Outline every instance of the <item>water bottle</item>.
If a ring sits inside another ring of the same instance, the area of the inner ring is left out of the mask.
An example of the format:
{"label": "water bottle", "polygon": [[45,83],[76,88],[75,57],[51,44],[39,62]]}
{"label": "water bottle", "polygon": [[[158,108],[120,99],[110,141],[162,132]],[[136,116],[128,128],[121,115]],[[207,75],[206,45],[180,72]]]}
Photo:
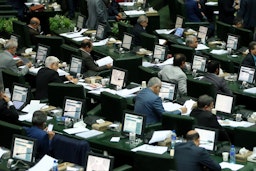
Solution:
{"label": "water bottle", "polygon": [[5,88],[5,95],[10,98],[11,98],[11,94],[9,88]]}
{"label": "water bottle", "polygon": [[57,160],[54,160],[53,167],[52,166],[52,171],[58,171],[58,165]]}
{"label": "water bottle", "polygon": [[230,163],[234,163],[235,165],[236,161],[236,155],[235,157],[236,153],[235,146],[233,145],[231,145],[230,152]]}
{"label": "water bottle", "polygon": [[175,147],[176,139],[176,134],[175,130],[173,130],[171,136],[171,143],[170,156],[174,156]]}

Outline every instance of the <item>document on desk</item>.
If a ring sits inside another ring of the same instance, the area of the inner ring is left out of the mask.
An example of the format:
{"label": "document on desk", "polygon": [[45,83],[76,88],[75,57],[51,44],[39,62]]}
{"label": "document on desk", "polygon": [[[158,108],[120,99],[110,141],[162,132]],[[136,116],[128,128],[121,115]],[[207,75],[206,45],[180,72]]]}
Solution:
{"label": "document on desk", "polygon": [[155,30],[157,33],[158,34],[170,34],[176,29],[159,29]]}
{"label": "document on desk", "polygon": [[108,38],[105,39],[98,42],[93,42],[93,46],[101,46],[106,45],[106,44],[108,40]]}
{"label": "document on desk", "polygon": [[254,123],[246,122],[248,121],[243,121],[239,122],[226,119],[227,120],[218,120],[219,124],[222,126],[238,127],[249,127],[253,125],[254,125]]}
{"label": "document on desk", "polygon": [[131,16],[144,15],[145,13],[145,11],[141,10],[130,10],[128,11],[124,11],[124,12],[127,16]]}
{"label": "document on desk", "polygon": [[163,66],[168,65],[172,65],[173,63],[173,58],[170,58],[161,63],[154,63],[148,62],[146,61],[142,62],[142,66],[146,67],[150,67],[157,66],[162,68]]}
{"label": "document on desk", "polygon": [[109,56],[105,56],[107,57],[104,57],[94,62],[97,64],[98,64],[99,67],[109,64],[112,64],[113,66],[113,59]]}
{"label": "document on desk", "polygon": [[256,94],[256,87],[251,88],[245,89],[243,91],[247,93]]}
{"label": "document on desk", "polygon": [[119,2],[119,5],[122,6],[134,6],[134,2]]}
{"label": "document on desk", "polygon": [[139,151],[150,152],[148,153],[162,154],[166,152],[168,148],[169,147],[159,146],[154,146],[152,145],[144,144],[140,146],[132,149],[131,151],[135,152]]}
{"label": "document on desk", "polygon": [[30,69],[29,67],[29,72],[36,75],[38,72],[42,67],[34,68],[36,67],[31,67]]}
{"label": "document on desk", "polygon": [[149,144],[153,144],[152,143],[164,141],[166,138],[171,136],[172,131],[170,130],[162,130],[160,131],[154,131],[154,132],[151,139],[150,138]]}
{"label": "document on desk", "polygon": [[88,131],[90,130],[84,127],[76,127],[78,128],[73,128],[63,129],[63,131],[69,134],[74,134]]}
{"label": "document on desk", "polygon": [[235,164],[226,162],[222,162],[220,163],[221,169],[227,168],[233,170],[231,171],[236,171],[244,167],[244,165],[239,164]]}
{"label": "document on desk", "polygon": [[139,87],[134,87],[136,88],[128,89],[123,89],[116,92],[117,95],[124,97],[126,97],[134,95],[134,93],[138,92],[138,90],[139,92],[141,88]]}
{"label": "document on desk", "polygon": [[44,155],[44,156],[37,164],[32,167],[33,168],[28,169],[28,171],[48,171],[52,169],[52,165],[56,159],[50,156],[46,155]]}
{"label": "document on desk", "polygon": [[183,106],[187,108],[187,112],[181,115],[190,115],[191,112],[193,107],[196,103],[197,102],[191,99],[190,100],[186,100]]}
{"label": "document on desk", "polygon": [[198,44],[197,48],[194,50],[205,50],[209,49],[209,47],[203,44]]}
{"label": "document on desk", "polygon": [[91,38],[87,36],[84,36],[80,37],[74,38],[71,40],[78,41],[83,41],[85,39],[91,40],[89,39]]}
{"label": "document on desk", "polygon": [[69,38],[82,37],[83,36],[82,33],[83,33],[89,29],[81,29],[81,31],[77,32],[70,32],[59,34],[62,36]]}
{"label": "document on desk", "polygon": [[75,134],[75,135],[79,137],[87,139],[85,138],[88,138],[93,137],[98,135],[103,134],[103,132],[95,130],[90,130],[88,131],[79,133]]}
{"label": "document on desk", "polygon": [[218,2],[206,2],[205,5],[208,6],[217,6],[218,4]]}
{"label": "document on desk", "polygon": [[177,110],[183,106],[177,103],[168,102],[164,102],[162,103],[165,110],[166,111],[172,111]]}
{"label": "document on desk", "polygon": [[221,50],[212,50],[210,53],[214,54],[219,55],[227,54],[228,53],[227,50],[219,49]]}

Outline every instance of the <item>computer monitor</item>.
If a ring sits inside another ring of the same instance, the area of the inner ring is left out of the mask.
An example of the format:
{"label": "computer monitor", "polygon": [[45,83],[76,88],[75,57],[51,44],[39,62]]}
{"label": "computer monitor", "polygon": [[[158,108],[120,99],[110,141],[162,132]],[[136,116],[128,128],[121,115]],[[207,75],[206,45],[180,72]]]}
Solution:
{"label": "computer monitor", "polygon": [[10,36],[10,40],[12,40],[17,41],[18,45],[18,49],[22,49],[20,48],[24,47],[21,40],[21,36],[16,34],[13,34],[13,32]]}
{"label": "computer monitor", "polygon": [[227,43],[226,47],[229,48],[231,48],[233,50],[237,50],[239,47],[239,36],[231,34],[228,34]]}
{"label": "computer monitor", "polygon": [[154,48],[153,57],[154,60],[158,59],[160,61],[164,61],[166,58],[168,50],[167,46],[156,44]]}
{"label": "computer monitor", "polygon": [[233,95],[219,94],[219,92],[216,96],[215,103],[215,107],[216,111],[224,114],[232,114],[234,108],[235,100],[235,99]]}
{"label": "computer monitor", "polygon": [[45,60],[49,53],[50,49],[50,47],[42,44],[38,44],[37,52],[36,57],[36,62],[39,62],[44,64]]}
{"label": "computer monitor", "polygon": [[92,152],[90,152],[87,154],[87,158],[84,170],[87,171],[111,171],[113,170],[114,158],[113,156],[106,156],[101,154],[97,154]]}
{"label": "computer monitor", "polygon": [[194,130],[198,132],[200,137],[200,142],[199,147],[202,147],[209,151],[214,152],[216,148],[215,147],[218,137],[218,130],[213,128],[199,126],[195,126],[194,129]]}
{"label": "computer monitor", "polygon": [[175,25],[175,29],[180,28],[182,28],[183,25],[184,17],[183,17],[179,15],[177,15]]}
{"label": "computer monitor", "polygon": [[68,117],[74,119],[81,119],[84,113],[85,114],[86,112],[86,104],[85,99],[81,99],[72,97],[68,97],[66,96],[64,97],[63,110],[63,115],[64,117]]}
{"label": "computer monitor", "polygon": [[177,28],[174,34],[175,35],[179,37],[182,37],[184,30],[184,28]]}
{"label": "computer monitor", "polygon": [[135,136],[142,139],[144,138],[144,134],[146,122],[146,115],[144,115],[128,111],[124,111],[123,115],[122,126],[122,134],[126,136],[129,136],[129,133],[134,133],[137,135]]}
{"label": "computer monitor", "polygon": [[201,72],[205,72],[207,61],[207,57],[196,55],[194,55],[192,65],[192,70],[200,71]]}
{"label": "computer monitor", "polygon": [[244,66],[240,66],[239,74],[238,79],[238,81],[242,81],[242,82],[244,81],[248,83],[252,83],[254,82],[255,72],[255,67]]}
{"label": "computer monitor", "polygon": [[36,154],[36,139],[15,134],[13,136],[11,151],[11,158],[13,158],[15,160],[20,160],[28,164],[32,164],[35,162]]}
{"label": "computer monitor", "polygon": [[106,34],[106,25],[101,23],[99,23],[97,27],[96,34],[95,36],[96,40],[103,40],[105,38]]}
{"label": "computer monitor", "polygon": [[172,101],[176,100],[176,97],[178,88],[177,83],[172,82],[168,82],[162,81],[162,84],[159,95],[162,99],[166,99],[170,101]]}
{"label": "computer monitor", "polygon": [[80,57],[72,55],[71,56],[71,60],[70,64],[69,73],[73,76],[75,76],[79,73],[83,73],[83,61]]}
{"label": "computer monitor", "polygon": [[117,88],[123,88],[127,85],[126,84],[128,76],[128,71],[124,69],[115,67],[113,67],[111,71],[110,80],[110,86],[113,86]]}
{"label": "computer monitor", "polygon": [[201,38],[201,42],[205,42],[206,40],[207,33],[208,31],[208,27],[204,26],[200,26],[199,29],[197,36],[200,40]]}
{"label": "computer monitor", "polygon": [[124,33],[122,44],[123,45],[121,45],[124,50],[126,50],[130,51],[132,46],[133,36],[133,35],[126,33]]}
{"label": "computer monitor", "polygon": [[13,90],[11,100],[12,101],[14,106],[17,110],[21,110],[29,103],[30,99],[31,87],[28,85],[26,85],[15,83],[13,85]]}
{"label": "computer monitor", "polygon": [[84,15],[79,14],[77,17],[76,26],[79,30],[80,29],[85,28],[86,18]]}

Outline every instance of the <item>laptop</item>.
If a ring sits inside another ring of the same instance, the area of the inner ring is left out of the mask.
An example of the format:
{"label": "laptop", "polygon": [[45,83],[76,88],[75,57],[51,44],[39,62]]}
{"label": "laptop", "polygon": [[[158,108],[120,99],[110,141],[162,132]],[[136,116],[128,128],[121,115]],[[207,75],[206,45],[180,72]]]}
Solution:
{"label": "laptop", "polygon": [[83,69],[84,63],[83,65],[84,61],[81,59],[82,58],[74,55],[71,55],[71,59],[69,71],[70,75],[73,75],[71,76],[77,77],[77,74],[82,74],[84,71],[84,67]]}
{"label": "laptop", "polygon": [[30,102],[31,88],[29,85],[14,83],[13,86],[13,90],[11,98],[11,102],[12,101],[15,108],[19,111],[20,111]]}
{"label": "laptop", "polygon": [[156,63],[165,61],[168,51],[168,47],[163,45],[156,44],[154,48],[153,56],[152,58],[153,62],[157,62]]}
{"label": "laptop", "polygon": [[174,82],[170,82],[162,81],[162,87],[161,87],[159,95],[162,99],[167,100],[173,102],[175,101],[177,97],[178,85],[178,84]]}
{"label": "laptop", "polygon": [[248,66],[242,65],[241,65],[239,70],[237,82],[238,80],[242,85],[242,82],[245,82],[249,84],[253,84],[255,79],[255,67]]}
{"label": "laptop", "polygon": [[202,74],[206,72],[206,67],[208,59],[207,57],[200,55],[194,55],[192,63],[192,70],[198,72],[196,73],[200,73]]}
{"label": "laptop", "polygon": [[39,43],[38,46],[36,55],[35,60],[35,67],[37,68],[44,65],[46,58],[49,54],[50,52],[50,46],[47,46]]}
{"label": "laptop", "polygon": [[126,88],[128,76],[128,70],[127,70],[120,68],[116,67],[112,67],[111,71],[110,80],[110,88],[115,89],[123,89],[125,86]]}
{"label": "laptop", "polygon": [[82,119],[84,114],[86,114],[86,103],[85,99],[81,99],[72,97],[65,96],[64,98],[63,105],[63,116],[66,117],[77,120]]}
{"label": "laptop", "polygon": [[181,38],[182,37],[184,32],[184,28],[177,28],[174,34],[174,36],[178,36],[176,37]]}
{"label": "laptop", "polygon": [[234,110],[235,100],[235,96],[233,95],[229,95],[218,93],[217,93],[215,101],[215,108],[217,112],[217,114],[226,115],[228,117],[233,118],[233,114],[232,116]]}
{"label": "laptop", "polygon": [[200,26],[198,32],[197,36],[200,41],[200,42],[204,44],[206,41],[208,31],[208,27],[204,26]]}
{"label": "laptop", "polygon": [[105,39],[107,31],[107,26],[105,24],[101,23],[99,23],[97,27],[95,38],[96,40],[93,41],[96,42],[103,40],[104,39]]}
{"label": "laptop", "polygon": [[106,156],[101,154],[90,152],[87,154],[87,158],[85,166],[84,171],[113,171],[114,161],[114,157],[112,156]]}

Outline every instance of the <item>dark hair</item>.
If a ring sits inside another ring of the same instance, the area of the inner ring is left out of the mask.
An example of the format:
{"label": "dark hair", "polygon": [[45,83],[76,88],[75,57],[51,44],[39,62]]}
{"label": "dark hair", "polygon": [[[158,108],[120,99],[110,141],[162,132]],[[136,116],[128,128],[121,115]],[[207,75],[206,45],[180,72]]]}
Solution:
{"label": "dark hair", "polygon": [[212,60],[210,60],[207,64],[207,72],[212,73],[214,73],[216,70],[217,69],[221,68],[220,67],[220,62]]}
{"label": "dark hair", "polygon": [[193,141],[199,139],[199,137],[200,137],[198,132],[196,132],[192,134],[187,133],[186,136],[186,140],[189,141]]}
{"label": "dark hair", "polygon": [[41,126],[45,123],[47,119],[47,115],[43,112],[38,110],[39,111],[35,111],[33,114],[32,121],[32,125],[37,126]]}
{"label": "dark hair", "polygon": [[86,48],[86,47],[90,48],[92,45],[91,41],[89,40],[84,40],[83,42],[82,40],[81,46],[82,48]]}
{"label": "dark hair", "polygon": [[183,61],[184,63],[186,60],[186,56],[184,54],[178,53],[174,55],[173,65],[176,66],[181,66]]}
{"label": "dark hair", "polygon": [[253,41],[249,43],[249,51],[254,50],[255,49],[256,41]]}
{"label": "dark hair", "polygon": [[241,17],[237,16],[234,18],[233,24],[234,22],[234,25],[241,24],[243,24],[243,19]]}
{"label": "dark hair", "polygon": [[206,95],[201,95],[198,99],[197,103],[197,107],[200,109],[206,106],[208,106],[213,102],[213,98],[212,97],[205,94]]}

